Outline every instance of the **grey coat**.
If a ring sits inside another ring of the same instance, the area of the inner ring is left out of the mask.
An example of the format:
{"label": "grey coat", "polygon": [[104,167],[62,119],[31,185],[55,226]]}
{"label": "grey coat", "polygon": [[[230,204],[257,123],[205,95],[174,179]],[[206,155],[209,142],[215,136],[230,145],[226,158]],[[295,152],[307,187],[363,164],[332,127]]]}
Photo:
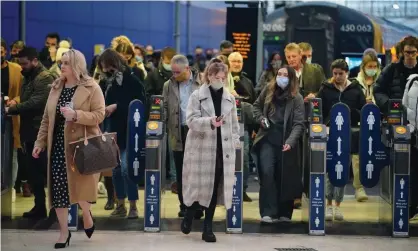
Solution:
{"label": "grey coat", "polygon": [[[167,124],[168,134],[169,143],[172,151],[183,151],[184,147],[182,143],[181,133],[180,116],[180,101],[179,84],[173,77],[164,83],[163,87],[164,107],[164,112],[165,120]],[[192,85],[192,93],[201,86],[200,78],[199,72],[192,71],[194,81]]]}
{"label": "grey coat", "polygon": [[[202,206],[209,207],[213,192],[215,173],[217,142],[217,130],[211,128],[211,119],[216,116],[212,98],[208,85],[204,84],[190,96],[187,112],[187,122],[189,129],[186,141],[183,166],[183,198],[185,206],[191,206],[196,200]],[[223,204],[227,209],[231,208],[233,191],[235,164],[235,154],[236,148],[239,144],[239,127],[235,99],[229,92],[223,91],[221,110],[224,117],[224,122],[221,127],[223,156],[223,179],[218,188],[218,204]]]}
{"label": "grey coat", "polygon": [[[294,189],[301,185],[301,181],[302,175],[300,167],[301,163],[300,159],[302,156],[300,152],[299,141],[300,137],[302,136],[305,129],[304,122],[305,111],[303,97],[298,93],[296,96],[287,100],[284,117],[284,130],[283,145],[288,143],[291,147],[291,151],[283,152],[282,184],[281,195],[281,200],[292,200],[299,196],[300,196],[300,189]],[[265,100],[268,88],[264,88],[254,105],[254,120],[260,123],[263,118],[268,116],[271,107],[265,104]],[[255,163],[259,164],[261,160],[258,158],[259,154],[259,146],[265,142],[261,140],[268,134],[268,131],[260,127],[254,142],[252,153]]]}

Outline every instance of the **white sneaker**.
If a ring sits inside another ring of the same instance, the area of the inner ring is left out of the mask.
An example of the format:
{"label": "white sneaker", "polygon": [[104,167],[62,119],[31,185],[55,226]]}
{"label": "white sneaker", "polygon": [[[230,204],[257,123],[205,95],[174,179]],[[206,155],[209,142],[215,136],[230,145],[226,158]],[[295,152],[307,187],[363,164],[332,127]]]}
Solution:
{"label": "white sneaker", "polygon": [[264,216],[261,218],[261,222],[265,223],[269,223],[270,224],[278,222],[278,219],[275,219],[269,216]]}
{"label": "white sneaker", "polygon": [[98,195],[100,196],[97,196],[101,198],[103,197],[107,197],[107,191],[104,184],[102,183],[104,182],[98,182]]}
{"label": "white sneaker", "polygon": [[335,207],[334,210],[334,219],[337,221],[343,221],[344,219],[344,217],[340,209],[340,207]]}
{"label": "white sneaker", "polygon": [[325,216],[325,220],[327,221],[331,221],[333,220],[334,212],[332,206],[327,206]]}
{"label": "white sneaker", "polygon": [[288,223],[292,222],[290,218],[286,217],[280,217],[278,221],[281,222]]}

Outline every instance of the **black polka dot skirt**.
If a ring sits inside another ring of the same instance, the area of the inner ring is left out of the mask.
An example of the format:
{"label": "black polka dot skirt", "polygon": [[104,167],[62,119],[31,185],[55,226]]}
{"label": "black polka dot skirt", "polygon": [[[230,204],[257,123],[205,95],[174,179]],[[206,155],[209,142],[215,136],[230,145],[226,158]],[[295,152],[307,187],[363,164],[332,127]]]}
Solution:
{"label": "black polka dot skirt", "polygon": [[70,207],[69,193],[68,189],[67,170],[65,157],[64,138],[64,129],[66,121],[62,114],[61,115],[60,107],[68,105],[71,101],[76,89],[76,86],[72,88],[64,88],[57,103],[54,133],[52,150],[51,151],[51,180],[52,206],[55,208],[66,208]]}

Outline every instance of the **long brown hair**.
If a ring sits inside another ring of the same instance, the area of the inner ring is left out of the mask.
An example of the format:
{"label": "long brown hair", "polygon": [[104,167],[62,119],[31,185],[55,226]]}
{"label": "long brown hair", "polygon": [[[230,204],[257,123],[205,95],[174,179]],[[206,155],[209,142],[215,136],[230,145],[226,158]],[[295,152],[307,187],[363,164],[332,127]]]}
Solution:
{"label": "long brown hair", "polygon": [[203,73],[203,83],[209,84],[209,78],[208,80],[209,73],[209,69],[211,66],[212,65],[216,63],[222,64],[223,63],[220,59],[216,58],[212,58],[209,62],[205,69]]}
{"label": "long brown hair", "polygon": [[[289,90],[291,97],[295,97],[297,94],[299,90],[299,86],[298,81],[296,75],[296,71],[291,67],[287,65],[284,65],[279,68],[275,73],[275,77],[269,82],[266,88],[268,88],[267,91],[266,99],[265,100],[265,104],[269,105],[273,103],[273,101],[275,94],[279,87],[276,82],[277,75],[279,70],[283,68],[286,68],[288,72],[289,84]],[[274,111],[275,111],[275,107],[274,105],[270,108]]]}
{"label": "long brown hair", "polygon": [[115,49],[118,53],[123,54],[131,55],[131,57],[129,61],[127,61],[127,63],[130,67],[134,67],[136,66],[136,62],[135,53],[133,48],[131,44],[122,42],[122,43],[119,44]]}

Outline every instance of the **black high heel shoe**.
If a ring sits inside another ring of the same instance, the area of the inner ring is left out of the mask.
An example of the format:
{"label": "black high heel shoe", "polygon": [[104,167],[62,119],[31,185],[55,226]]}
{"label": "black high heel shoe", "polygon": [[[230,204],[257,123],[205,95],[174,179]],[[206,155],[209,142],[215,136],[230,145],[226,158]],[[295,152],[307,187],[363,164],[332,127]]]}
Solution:
{"label": "black high heel shoe", "polygon": [[67,247],[68,245],[69,247],[71,237],[71,233],[69,230],[68,234],[69,232],[67,239],[65,243],[56,243],[54,247],[56,249],[62,249]]}
{"label": "black high heel shoe", "polygon": [[93,234],[95,230],[95,226],[92,215],[91,211],[90,210],[90,215],[92,219],[93,223],[93,226],[90,228],[84,230],[86,235],[88,235],[86,236],[90,239]]}

